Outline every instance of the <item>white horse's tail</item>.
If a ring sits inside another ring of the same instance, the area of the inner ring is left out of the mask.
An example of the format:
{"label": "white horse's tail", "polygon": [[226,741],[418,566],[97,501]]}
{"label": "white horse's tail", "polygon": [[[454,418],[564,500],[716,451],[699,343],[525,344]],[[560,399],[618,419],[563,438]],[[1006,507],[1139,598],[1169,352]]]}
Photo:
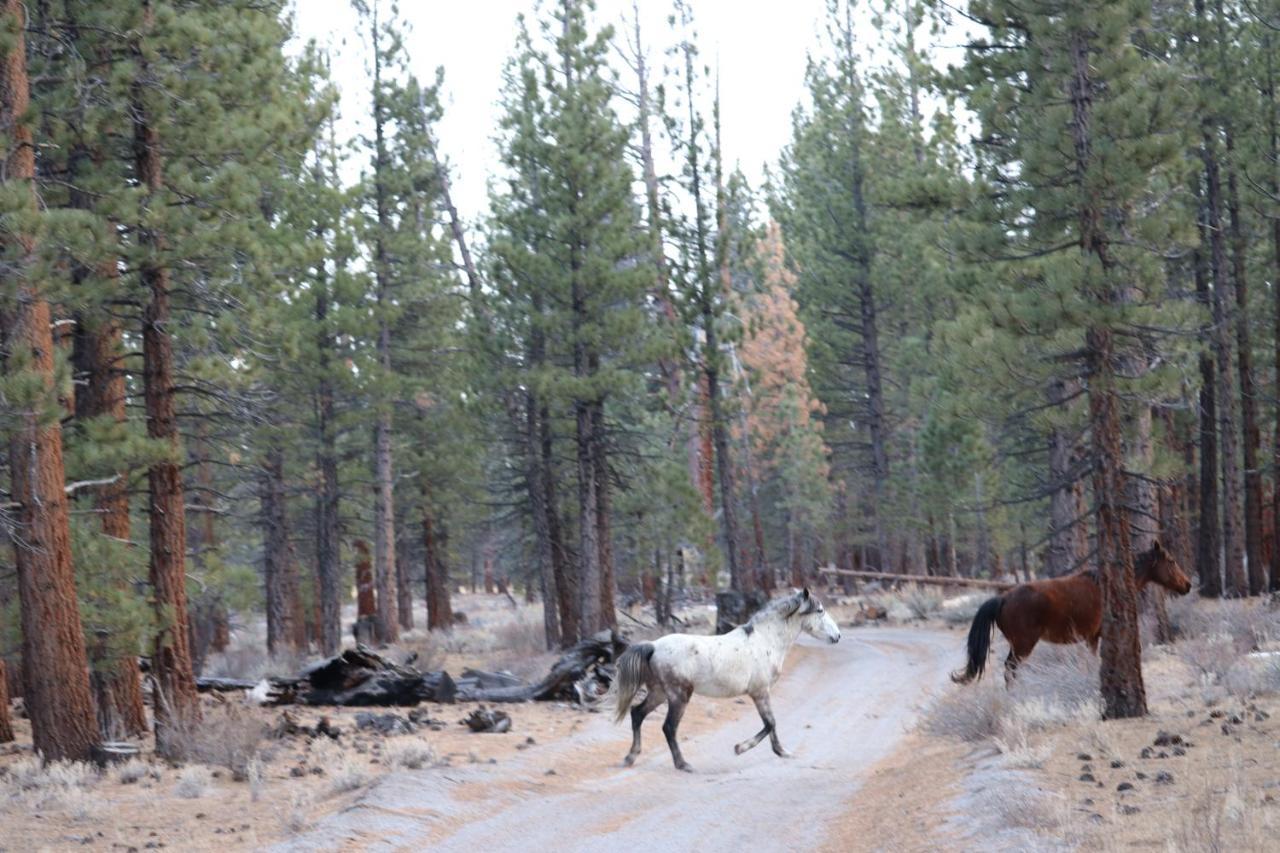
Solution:
{"label": "white horse's tail", "polygon": [[615,722],[621,722],[628,713],[635,695],[646,679],[655,647],[651,642],[631,645],[618,659],[616,670]]}

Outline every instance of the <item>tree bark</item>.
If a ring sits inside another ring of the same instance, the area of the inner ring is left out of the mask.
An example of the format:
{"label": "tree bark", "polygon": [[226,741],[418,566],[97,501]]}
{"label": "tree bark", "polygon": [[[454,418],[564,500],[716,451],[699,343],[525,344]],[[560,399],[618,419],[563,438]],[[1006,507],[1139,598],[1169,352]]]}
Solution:
{"label": "tree bark", "polygon": [[[1115,369],[1117,356],[1112,329],[1096,324],[1086,330],[1090,432],[1093,457],[1093,489],[1097,512],[1097,553],[1103,605],[1100,677],[1104,719],[1145,716],[1147,711],[1141,664],[1141,653],[1136,586],[1125,499],[1125,473]],[[1091,282],[1097,302],[1106,307],[1120,302],[1111,267],[1100,201],[1085,179],[1094,168],[1091,131],[1094,82],[1091,78],[1088,35],[1078,30],[1070,35],[1072,72],[1069,94],[1072,106],[1071,133],[1075,158],[1075,176],[1081,196],[1078,214],[1079,238],[1086,276],[1101,279]]]}
{"label": "tree bark", "polygon": [[596,479],[598,542],[600,551],[601,578],[600,583],[600,608],[601,628],[617,629],[617,617],[615,608],[616,588],[612,534],[612,505],[606,434],[602,404],[598,403],[592,408],[593,432],[596,439],[595,459]]}
{"label": "tree bark", "polygon": [[[1277,98],[1274,62],[1270,33],[1263,33],[1263,51],[1266,61],[1266,92],[1268,104],[1268,140],[1270,168],[1268,178],[1268,188],[1273,199],[1280,198],[1280,102]],[[1273,526],[1280,527],[1280,399],[1276,406],[1276,420],[1272,451],[1272,460],[1274,469],[1272,502],[1273,514]],[[1274,337],[1274,357],[1275,375],[1280,378],[1280,287],[1273,287]],[[1280,274],[1280,216],[1270,216],[1272,244],[1272,265],[1276,274]],[[1272,537],[1269,585],[1271,591],[1280,591],[1280,549]]]}
{"label": "tree bark", "polygon": [[[374,429],[374,564],[376,595],[376,623],[379,642],[392,643],[399,638],[398,600],[393,589],[396,579],[394,499],[394,476],[392,450],[392,416],[390,399],[379,399]],[[391,308],[390,258],[385,239],[392,228],[387,175],[390,166],[386,138],[386,118],[382,78],[381,35],[375,2],[372,6],[373,115],[375,135],[374,196],[376,223],[373,261],[378,312],[376,347],[382,382],[390,382],[393,375],[390,322],[387,315]]]}
{"label": "tree bark", "polygon": [[[453,621],[447,565],[444,553],[443,533],[438,530],[429,508],[425,508],[423,516],[423,535],[426,582],[426,597],[428,624],[428,630],[451,630]],[[553,613],[555,607],[549,606]]]}
{"label": "tree bark", "polygon": [[[72,561],[60,421],[45,408],[56,398],[54,356],[50,309],[37,284],[29,278],[36,244],[33,233],[10,233],[0,246],[5,258],[3,289],[7,296],[0,310],[0,337],[5,355],[5,375],[30,374],[30,399],[10,399],[9,465],[14,549],[21,617],[25,705],[32,723],[34,748],[47,759],[86,759],[97,738]],[[4,184],[27,214],[36,212],[34,140],[29,124],[29,85],[26,62],[25,9],[18,0],[4,0],[3,25],[7,50],[0,57],[0,125],[9,143],[4,153]]]}
{"label": "tree bark", "polygon": [[[1059,577],[1075,571],[1084,557],[1078,550],[1080,539],[1077,528],[1084,525],[1084,519],[1078,518],[1075,486],[1078,478],[1076,473],[1077,451],[1076,443],[1068,428],[1059,426],[1050,431],[1049,441],[1050,519],[1049,541],[1045,556],[1045,569],[1048,577]],[[1047,390],[1048,403],[1058,408],[1066,408],[1077,391],[1074,385],[1060,379],[1052,379]]]}
{"label": "tree bark", "polygon": [[320,474],[320,484],[315,498],[316,540],[316,602],[320,615],[319,636],[321,651],[330,656],[336,654],[341,645],[340,534],[340,499],[335,428],[335,395],[331,376],[333,341],[328,329],[329,299],[326,281],[317,281],[315,300],[315,317],[317,324],[318,379],[315,396],[316,425],[317,435],[316,464]]}
{"label": "tree bark", "polygon": [[277,446],[270,446],[264,459],[259,494],[264,550],[264,579],[267,623],[267,646],[269,654],[275,655],[287,648],[295,651],[305,647],[305,630],[295,566],[289,542],[289,528],[284,476],[283,450]]}
{"label": "tree bark", "polygon": [[0,743],[7,743],[16,740],[10,716],[10,700],[8,691],[6,667],[4,660],[0,658]]}
{"label": "tree bark", "polygon": [[[1196,562],[1200,596],[1210,598],[1220,597],[1223,593],[1221,562],[1221,527],[1218,502],[1217,407],[1214,380],[1216,373],[1209,347],[1202,351],[1199,357],[1201,384],[1198,401],[1198,424],[1199,466]],[[1206,260],[1202,251],[1194,252],[1194,272],[1197,298],[1210,312],[1212,302],[1209,291]],[[1202,247],[1208,243],[1206,216],[1202,202],[1198,217]]]}
{"label": "tree bark", "polygon": [[[174,396],[174,357],[170,332],[170,273],[162,258],[166,247],[164,236],[157,229],[139,228],[139,241],[147,252],[140,266],[141,281],[148,297],[143,316],[144,395],[148,437],[169,450],[169,457],[152,465],[148,473],[149,490],[150,580],[159,624],[150,665],[157,696],[154,704],[158,752],[167,756],[176,756],[175,730],[193,725],[200,715],[190,652],[185,563],[186,533],[183,484],[177,460],[180,455]],[[139,183],[146,189],[148,205],[158,203],[163,187],[162,157],[158,131],[151,118],[143,90],[148,75],[146,54],[138,50],[139,75],[134,94],[134,157]],[[149,3],[145,12],[148,27],[153,13]]]}

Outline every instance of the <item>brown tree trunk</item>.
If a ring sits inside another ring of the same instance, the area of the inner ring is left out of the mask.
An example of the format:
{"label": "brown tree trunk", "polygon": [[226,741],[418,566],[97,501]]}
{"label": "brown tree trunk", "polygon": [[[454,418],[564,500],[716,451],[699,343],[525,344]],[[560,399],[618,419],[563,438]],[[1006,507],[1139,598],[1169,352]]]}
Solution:
{"label": "brown tree trunk", "polygon": [[357,585],[357,618],[361,620],[376,618],[376,597],[372,563],[369,556],[368,546],[366,542],[358,539],[352,543],[356,554],[355,572]]}
{"label": "brown tree trunk", "polygon": [[1247,587],[1250,595],[1259,595],[1268,587],[1268,572],[1262,558],[1262,473],[1259,462],[1261,435],[1259,424],[1257,388],[1253,373],[1249,321],[1246,238],[1242,222],[1236,169],[1234,165],[1234,139],[1229,128],[1225,134],[1227,174],[1227,205],[1230,223],[1232,278],[1235,289],[1236,311],[1236,342],[1240,385],[1244,503],[1244,550],[1247,573]]}
{"label": "brown tree trunk", "polygon": [[[1136,587],[1125,500],[1125,472],[1115,368],[1117,357],[1112,329],[1094,325],[1086,331],[1090,436],[1093,456],[1093,488],[1097,514],[1097,554],[1103,604],[1100,677],[1104,719],[1144,716],[1147,711],[1141,664],[1141,650]],[[1072,118],[1070,126],[1080,191],[1079,236],[1086,274],[1097,277],[1095,298],[1103,307],[1119,303],[1119,295],[1112,281],[1103,213],[1095,196],[1083,182],[1094,167],[1090,132],[1094,83],[1090,78],[1088,34],[1078,31],[1071,34],[1072,78],[1070,88]]]}
{"label": "brown tree trunk", "polygon": [[593,432],[596,438],[595,462],[596,476],[598,543],[600,551],[600,611],[601,627],[617,628],[617,617],[615,608],[616,588],[612,534],[612,515],[611,492],[603,410],[603,405],[598,403],[593,410]]}
{"label": "brown tree trunk", "polygon": [[544,637],[548,650],[558,648],[564,639],[569,639],[571,625],[576,636],[576,624],[573,619],[573,597],[568,589],[563,566],[557,553],[559,545],[553,537],[552,530],[558,527],[558,523],[553,524],[554,507],[549,505],[554,499],[554,485],[547,476],[544,461],[540,412],[542,408],[535,393],[528,392],[525,400],[524,453],[527,464],[525,487],[529,497],[531,520],[538,554],[539,580],[543,603]]}
{"label": "brown tree trunk", "polygon": [[335,396],[331,377],[333,341],[328,329],[329,300],[326,283],[321,281],[316,288],[315,318],[318,326],[317,341],[319,379],[315,396],[317,440],[316,464],[320,474],[320,486],[315,498],[316,542],[315,609],[319,611],[318,639],[321,652],[327,655],[335,655],[341,645],[341,617],[342,595],[340,589],[340,499],[335,428]]}
{"label": "brown tree trunk", "polygon": [[396,558],[396,589],[398,626],[403,631],[413,630],[414,626],[412,591],[412,581],[408,561]]}
{"label": "brown tree trunk", "polygon": [[[426,582],[426,599],[429,630],[451,630],[453,620],[447,566],[443,552],[442,536],[438,534],[430,510],[425,510],[423,517],[423,535]],[[555,607],[548,605],[553,611]]]}
{"label": "brown tree trunk", "polygon": [[[1073,436],[1067,428],[1059,426],[1050,431],[1049,438],[1050,522],[1049,542],[1045,554],[1045,570],[1048,577],[1057,577],[1071,573],[1078,568],[1085,555],[1078,550],[1081,539],[1077,532],[1084,524],[1084,519],[1078,517],[1076,494],[1078,449]],[[1049,404],[1059,408],[1068,407],[1071,400],[1080,390],[1062,379],[1055,379],[1050,382],[1047,394]]]}
{"label": "brown tree trunk", "polygon": [[259,493],[264,550],[264,583],[265,589],[268,653],[274,655],[288,648],[296,651],[302,647],[300,636],[302,617],[296,570],[289,542],[287,501],[285,491],[283,450],[276,446],[271,446],[264,460]]}
{"label": "brown tree trunk", "polygon": [[[174,396],[174,358],[170,333],[170,274],[161,259],[165,249],[164,235],[152,228],[140,228],[138,239],[147,252],[141,264],[141,280],[149,298],[143,313],[144,395],[148,437],[170,451],[170,457],[152,465],[148,473],[149,488],[150,578],[158,623],[151,663],[156,695],[154,704],[158,752],[168,756],[175,756],[174,727],[181,729],[193,725],[200,715],[190,649],[185,567],[186,533],[183,484],[178,463],[179,445]],[[140,184],[147,190],[147,204],[156,204],[163,189],[162,158],[158,131],[151,121],[141,82],[135,84],[133,111],[135,166]],[[147,78],[147,60],[139,58],[139,81]],[[149,25],[152,13],[149,3],[145,14]]]}
{"label": "brown tree trunk", "polygon": [[[75,371],[81,382],[81,387],[75,398],[77,419],[82,421],[105,417],[121,425],[126,419],[126,387],[124,373],[115,363],[121,356],[121,329],[113,319],[94,325],[83,319],[77,324],[73,355]],[[120,654],[104,635],[92,659],[91,680],[101,735],[107,739],[144,734],[148,729],[136,649]],[[127,472],[121,471],[116,482],[91,487],[95,511],[100,518],[102,535],[121,544],[129,544],[131,529],[127,477]],[[117,265],[114,258],[102,264],[98,274],[110,279],[116,275]]]}
{"label": "brown tree trunk", "polygon": [[[33,380],[24,395],[6,401],[10,409],[9,455],[14,555],[16,562],[23,643],[24,699],[32,724],[35,749],[47,759],[86,759],[97,738],[71,554],[60,422],[46,413],[45,406],[54,399],[54,348],[49,307],[37,285],[28,277],[36,242],[31,234],[11,233],[4,242],[6,304],[0,317],[0,336],[6,355],[4,373],[11,378],[25,372]],[[25,9],[17,0],[4,0],[5,51],[0,59],[0,123],[10,144],[5,154],[4,185],[27,212],[34,213],[34,141],[28,124],[29,95],[24,36]]]}
{"label": "brown tree trunk", "polygon": [[10,716],[10,700],[8,691],[6,667],[4,660],[0,658],[0,743],[7,743],[16,740]]}
{"label": "brown tree trunk", "polygon": [[[1216,373],[1212,357],[1206,349],[1199,356],[1201,383],[1198,400],[1198,427],[1199,463],[1196,562],[1200,595],[1209,598],[1221,597],[1223,591],[1221,564],[1221,528],[1218,501],[1217,412],[1214,379]],[[1209,290],[1206,260],[1202,251],[1198,250],[1194,253],[1194,274],[1197,298],[1210,312],[1212,303]],[[1208,245],[1206,217],[1202,202],[1198,217],[1201,246]]]}
{"label": "brown tree trunk", "polygon": [[1201,150],[1206,184],[1205,207],[1210,248],[1210,267],[1214,284],[1211,294],[1213,325],[1211,340],[1216,373],[1214,387],[1217,410],[1222,484],[1222,537],[1224,560],[1225,593],[1232,596],[1247,596],[1249,589],[1246,573],[1241,510],[1242,483],[1238,445],[1240,434],[1236,419],[1236,395],[1231,332],[1235,325],[1232,282],[1227,274],[1226,252],[1222,219],[1222,189],[1216,149],[1216,129],[1206,126]]}
{"label": "brown tree trunk", "polygon": [[[1266,63],[1266,92],[1268,104],[1268,158],[1270,165],[1268,188],[1273,199],[1280,198],[1280,102],[1277,98],[1274,63],[1270,32],[1263,32],[1263,52]],[[1273,481],[1272,507],[1273,530],[1280,518],[1280,414],[1277,413],[1272,449]],[[1273,285],[1274,339],[1274,357],[1275,375],[1280,379],[1280,288]],[[1274,531],[1270,541],[1271,552],[1269,586],[1270,591],[1280,591],[1280,548],[1274,540]],[[1272,214],[1270,218],[1272,243],[1272,265],[1275,274],[1280,274],[1280,217]],[[1280,401],[1277,401],[1276,412],[1280,413]]]}

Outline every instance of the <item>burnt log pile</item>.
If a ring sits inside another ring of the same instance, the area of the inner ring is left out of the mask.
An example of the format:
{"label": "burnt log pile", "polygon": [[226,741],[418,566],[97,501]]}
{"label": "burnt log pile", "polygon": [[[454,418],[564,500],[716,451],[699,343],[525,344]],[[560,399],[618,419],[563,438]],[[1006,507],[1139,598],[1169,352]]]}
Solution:
{"label": "burnt log pile", "polygon": [[371,707],[411,707],[422,702],[449,704],[459,701],[507,702],[544,701],[573,701],[593,706],[608,690],[614,678],[616,660],[627,647],[627,640],[617,632],[602,631],[575,644],[558,659],[544,678],[531,685],[506,672],[489,672],[467,668],[456,681],[445,671],[421,672],[409,664],[398,664],[362,645],[309,665],[297,678],[269,677],[259,681],[214,677],[197,678],[199,692],[248,692],[253,700],[262,705],[289,705]]}

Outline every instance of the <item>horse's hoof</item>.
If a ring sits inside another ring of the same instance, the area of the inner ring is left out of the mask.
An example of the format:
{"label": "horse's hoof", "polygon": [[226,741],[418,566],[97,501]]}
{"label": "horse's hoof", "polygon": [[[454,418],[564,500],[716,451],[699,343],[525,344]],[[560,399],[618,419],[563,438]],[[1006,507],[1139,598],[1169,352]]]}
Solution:
{"label": "horse's hoof", "polygon": [[634,765],[637,756],[629,754],[624,758],[623,765],[625,767],[630,767]]}
{"label": "horse's hoof", "polygon": [[735,744],[734,751],[736,755],[742,755],[748,748],[744,743]]}
{"label": "horse's hoof", "polygon": [[687,773],[693,773],[694,771],[692,767],[687,763],[682,762],[676,765],[676,767],[679,771]]}
{"label": "horse's hoof", "polygon": [[787,759],[791,759],[795,758],[795,754],[787,750],[783,749],[776,749],[774,751],[777,756],[781,758]]}

